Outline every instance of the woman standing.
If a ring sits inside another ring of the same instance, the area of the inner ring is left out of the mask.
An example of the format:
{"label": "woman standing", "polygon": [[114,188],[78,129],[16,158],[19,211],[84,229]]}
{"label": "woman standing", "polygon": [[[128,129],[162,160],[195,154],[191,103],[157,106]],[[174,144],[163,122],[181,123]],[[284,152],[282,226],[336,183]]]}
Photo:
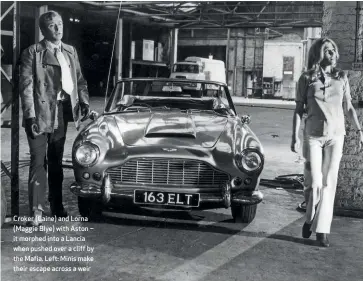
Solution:
{"label": "woman standing", "polygon": [[292,152],[297,152],[300,147],[299,130],[305,106],[307,113],[307,117],[305,121],[304,134],[303,155],[305,159],[304,176],[305,174],[304,191],[305,199],[307,203],[306,212],[306,220],[302,229],[302,237],[309,238],[314,231],[320,246],[329,247],[328,235],[330,232],[339,167],[343,149],[345,128],[343,104],[347,114],[358,129],[359,151],[363,144],[363,132],[358,120],[356,112],[351,102],[350,88],[346,74],[335,67],[339,57],[337,45],[331,39],[322,38],[315,41],[309,50],[308,61],[308,71],[302,74],[298,82],[296,97],[296,107],[293,119],[293,130],[291,148]]}

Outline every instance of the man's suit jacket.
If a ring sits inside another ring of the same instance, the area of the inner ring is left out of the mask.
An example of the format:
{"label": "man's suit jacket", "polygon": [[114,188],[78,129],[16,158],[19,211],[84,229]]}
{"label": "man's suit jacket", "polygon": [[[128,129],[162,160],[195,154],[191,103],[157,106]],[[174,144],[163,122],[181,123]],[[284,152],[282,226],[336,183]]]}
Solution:
{"label": "man's suit jacket", "polygon": [[[38,43],[30,46],[22,52],[20,64],[19,90],[22,103],[23,114],[24,120],[28,118],[35,118],[37,124],[40,132],[52,133],[54,129],[55,120],[57,105],[57,94],[62,90],[61,79],[61,68],[55,55],[47,45],[47,41],[43,40]],[[72,104],[72,108],[73,118],[78,129],[79,115],[79,110],[77,110],[79,103],[84,103],[89,104],[89,96],[87,87],[87,83],[83,77],[77,53],[75,48],[62,42],[62,52],[69,65],[74,86],[72,94],[77,95],[77,104]]]}

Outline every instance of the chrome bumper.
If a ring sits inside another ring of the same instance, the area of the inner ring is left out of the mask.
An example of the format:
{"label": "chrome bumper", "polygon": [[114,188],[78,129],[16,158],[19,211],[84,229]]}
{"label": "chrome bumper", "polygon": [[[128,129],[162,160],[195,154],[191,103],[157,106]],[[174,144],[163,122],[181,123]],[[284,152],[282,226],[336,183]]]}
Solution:
{"label": "chrome bumper", "polygon": [[[133,199],[134,193],[132,189],[124,189],[126,190],[115,189],[112,183],[109,174],[104,179],[101,186],[89,185],[84,185],[80,186],[77,182],[72,183],[70,187],[71,192],[77,196],[101,200],[105,205],[110,201],[111,197],[115,198],[124,199]],[[232,194],[232,187],[230,184],[226,184],[222,190],[222,196],[216,196],[215,194],[201,193],[200,202],[205,203],[209,202],[212,203],[219,203],[226,208],[229,208],[232,204],[235,205],[241,204],[242,205],[252,205],[260,203],[263,199],[263,194],[259,190],[251,191],[238,190]]]}
{"label": "chrome bumper", "polygon": [[109,174],[103,180],[103,182],[101,186],[88,185],[84,185],[80,186],[77,182],[72,183],[70,187],[70,191],[76,195],[82,197],[96,199],[100,200],[105,204],[109,202],[111,198],[111,194],[113,187]]}

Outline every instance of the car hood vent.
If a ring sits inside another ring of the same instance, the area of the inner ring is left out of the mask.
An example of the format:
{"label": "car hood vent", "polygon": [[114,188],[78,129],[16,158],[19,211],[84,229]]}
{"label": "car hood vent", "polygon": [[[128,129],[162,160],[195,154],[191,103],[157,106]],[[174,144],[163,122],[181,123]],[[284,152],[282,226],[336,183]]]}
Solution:
{"label": "car hood vent", "polygon": [[225,130],[228,118],[223,116],[219,116],[211,112],[184,112],[180,111],[171,113],[170,111],[146,112],[132,112],[114,116],[120,132],[120,136],[124,143],[131,146],[169,145],[196,147],[212,147],[218,140],[220,136]]}
{"label": "car hood vent", "polygon": [[152,137],[177,137],[196,138],[196,130],[194,122],[192,118],[189,114],[185,113],[185,114],[180,113],[172,114],[164,115],[166,114],[155,113],[151,118],[146,128],[145,137],[149,138]]}

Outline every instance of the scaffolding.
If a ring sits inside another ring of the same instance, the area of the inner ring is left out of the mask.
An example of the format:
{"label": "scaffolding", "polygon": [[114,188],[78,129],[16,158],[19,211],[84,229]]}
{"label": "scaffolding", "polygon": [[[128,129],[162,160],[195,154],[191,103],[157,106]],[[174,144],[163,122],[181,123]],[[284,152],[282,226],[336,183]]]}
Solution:
{"label": "scaffolding", "polygon": [[19,1],[15,1],[1,16],[1,22],[7,16],[12,13],[13,17],[13,31],[5,30],[1,30],[1,36],[12,36],[12,62],[13,70],[12,79],[8,76],[1,66],[1,72],[12,85],[12,96],[10,102],[4,106],[1,111],[2,112],[11,105],[11,168],[9,172],[7,168],[2,161],[1,164],[1,168],[11,179],[11,216],[19,216],[19,96],[17,86],[17,75],[19,75],[19,71],[17,71],[18,64],[17,63],[20,52],[20,5]]}

